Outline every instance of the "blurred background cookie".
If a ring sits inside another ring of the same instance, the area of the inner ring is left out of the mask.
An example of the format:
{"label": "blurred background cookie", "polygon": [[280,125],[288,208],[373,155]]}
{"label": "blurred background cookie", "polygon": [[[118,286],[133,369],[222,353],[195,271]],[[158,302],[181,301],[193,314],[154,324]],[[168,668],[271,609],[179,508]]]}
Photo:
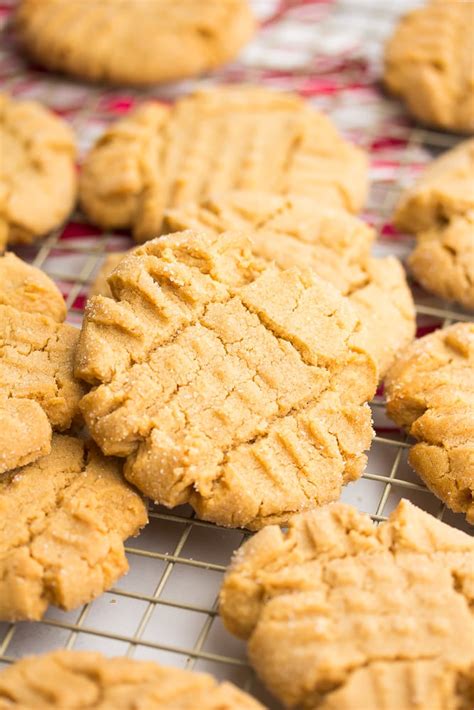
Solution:
{"label": "blurred background cookie", "polygon": [[103,227],[132,229],[136,241],[143,241],[158,236],[162,230],[164,210],[232,189],[263,190],[277,194],[302,194],[329,206],[337,206],[356,213],[364,204],[368,186],[367,159],[363,151],[343,139],[331,121],[296,95],[247,86],[203,90],[179,100],[171,108],[151,103],[143,105],[129,116],[113,124],[96,143],[85,158],[80,183],[81,204],[91,221]]}
{"label": "blurred background cookie", "polygon": [[402,97],[413,116],[424,124],[455,132],[474,133],[474,2],[431,0],[426,6],[412,11],[403,17],[386,47],[384,82],[391,92]]}
{"label": "blurred background cookie", "polygon": [[112,0],[21,0],[16,15],[16,29],[20,43],[32,59],[50,69],[97,81],[143,85],[194,76],[215,68],[234,58],[243,45],[250,39],[255,29],[255,21],[247,0]]}
{"label": "blurred background cookie", "polygon": [[61,225],[73,209],[76,200],[75,139],[72,131],[67,124],[42,105],[32,101],[18,101],[0,93],[0,141],[1,149],[0,172],[0,252],[6,244],[30,243]]}

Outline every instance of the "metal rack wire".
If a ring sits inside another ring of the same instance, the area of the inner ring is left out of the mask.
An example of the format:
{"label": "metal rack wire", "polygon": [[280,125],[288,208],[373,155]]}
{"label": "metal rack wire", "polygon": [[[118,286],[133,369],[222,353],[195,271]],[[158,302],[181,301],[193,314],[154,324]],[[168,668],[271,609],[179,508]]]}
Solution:
{"label": "metal rack wire", "polygon": [[[223,630],[216,608],[220,580],[232,553],[246,537],[245,531],[224,529],[196,519],[190,509],[185,507],[170,511],[153,507],[150,511],[150,524],[138,538],[128,541],[127,551],[131,572],[100,598],[76,611],[67,613],[52,608],[41,623],[0,624],[0,666],[28,653],[46,651],[56,647],[98,649],[110,654],[152,659],[173,665],[210,671],[220,678],[226,678],[253,692],[276,708],[258,685],[245,659],[245,647]],[[370,513],[375,521],[383,521],[401,497],[407,497],[420,506],[460,527],[464,526],[462,519],[446,510],[410,471],[406,463],[407,439],[385,418],[383,398],[379,396],[372,402],[377,433],[369,457],[369,465],[361,480],[345,489],[343,499]],[[122,235],[97,232],[86,224],[80,214],[74,214],[70,228],[57,230],[38,245],[19,250],[20,255],[42,268],[60,285],[66,297],[70,321],[79,324],[89,285],[106,252],[131,247],[131,242]],[[454,136],[413,127],[403,120],[383,126],[384,143],[397,145],[396,168],[387,176],[374,171],[367,214],[382,233],[380,244],[398,249],[400,242],[388,241],[383,235],[402,185],[410,179],[415,165],[456,143]],[[325,23],[329,22],[333,33],[346,26],[349,19],[356,20],[358,46],[374,41],[372,12],[374,5],[367,0],[340,0],[327,8],[318,31],[326,32]],[[91,137],[91,117],[95,121],[94,130],[112,117],[104,107],[114,92],[93,88],[71,117],[78,135]],[[469,320],[468,314],[419,292],[415,287],[418,314],[423,323],[444,326],[458,320]],[[321,100],[321,106],[352,135],[353,126],[337,119],[350,102],[344,87]],[[381,125],[376,121],[357,129],[357,141],[373,155],[374,146],[381,135]],[[42,80],[41,101],[54,105],[60,79]],[[379,45],[394,19],[380,3],[376,3],[377,28],[383,22],[385,30],[378,39]],[[22,95],[20,74],[2,80],[3,88]],[[382,109],[397,105],[374,94],[365,95],[362,86],[360,110],[364,111],[364,100],[378,101]],[[259,80],[262,69],[257,65],[246,66],[245,78]],[[303,86],[308,76],[302,71],[295,79]],[[351,83],[358,82],[356,61],[351,74]],[[299,2],[288,2],[291,12],[298,9]],[[389,159],[391,147],[381,153]],[[143,98],[143,94],[131,93],[132,98]]]}

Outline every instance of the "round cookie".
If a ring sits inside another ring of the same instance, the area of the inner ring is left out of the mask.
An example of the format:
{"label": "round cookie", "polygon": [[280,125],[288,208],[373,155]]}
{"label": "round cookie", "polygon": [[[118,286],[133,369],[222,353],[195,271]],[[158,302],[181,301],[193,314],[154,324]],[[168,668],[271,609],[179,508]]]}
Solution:
{"label": "round cookie", "polygon": [[88,447],[82,440],[62,435],[54,435],[50,454],[31,464],[0,477],[0,508],[2,512],[2,525],[0,531],[0,620],[40,620],[50,604],[66,609],[72,609],[96,597],[111,586],[128,568],[122,540],[137,533],[147,522],[146,507],[141,498],[123,479],[119,462],[115,459],[103,457],[95,447]]}
{"label": "round cookie", "polygon": [[474,542],[470,536],[441,522],[407,502],[402,500],[386,522],[376,527],[368,516],[341,502],[292,518],[287,532],[271,525],[255,535],[237,551],[222,584],[219,610],[224,623],[231,632],[247,640],[250,661],[265,684],[286,707],[356,710],[427,710],[470,707],[474,691],[474,617],[473,613],[474,567]]}
{"label": "round cookie", "polygon": [[65,302],[59,290],[52,280],[41,270],[21,260],[14,253],[7,253],[0,257],[0,304],[12,307],[20,311],[47,315],[57,322],[62,322],[66,317],[67,311]]}
{"label": "round cookie", "polygon": [[90,220],[105,228],[132,228],[136,241],[143,241],[161,234],[164,210],[234,189],[266,190],[277,194],[300,193],[326,205],[343,207],[355,213],[364,204],[367,190],[367,159],[363,152],[343,139],[329,120],[296,95],[275,92],[255,87],[241,86],[217,88],[201,91],[179,100],[170,108],[154,103],[145,104],[129,116],[111,126],[86,156],[81,176],[80,191],[81,204]]}
{"label": "round cookie", "polygon": [[148,0],[141,2],[134,0],[104,0],[86,3],[82,0],[21,0],[16,15],[16,30],[21,44],[33,59],[49,69],[56,70],[95,81],[144,85],[190,77],[213,69],[233,59],[254,33],[256,23],[247,0],[200,0],[198,4],[193,0]]}
{"label": "round cookie", "polygon": [[384,79],[386,87],[394,94],[402,97],[413,116],[425,124],[460,133],[474,133],[474,66],[472,59],[474,52],[474,6],[472,2],[447,2],[443,0],[431,0],[426,6],[415,10],[403,17],[386,47]]}
{"label": "round cookie", "polygon": [[420,442],[411,447],[408,461],[431,490],[453,511],[466,513],[467,521],[474,525],[474,323],[459,323],[445,329],[441,329],[414,342],[390,370],[386,379],[387,413],[400,426],[405,429]]}
{"label": "round cookie", "polygon": [[188,501],[201,517],[224,525],[257,528],[269,522],[286,520],[290,514],[338,498],[343,484],[360,476],[366,461],[363,451],[370,445],[372,435],[370,411],[366,403],[374,396],[377,370],[371,356],[358,342],[360,319],[348,300],[310,271],[278,270],[252,255],[249,241],[240,233],[213,234],[186,231],[162,237],[134,250],[120,262],[108,281],[114,300],[100,296],[89,299],[76,358],[76,374],[97,386],[82,399],[81,409],[92,435],[105,453],[126,457],[125,476],[152,499],[171,507]]}
{"label": "round cookie", "polygon": [[2,148],[2,158],[0,162],[0,252],[6,244],[31,243],[62,224],[74,207],[77,192],[75,165],[76,148],[73,133],[66,123],[38,103],[30,101],[18,101],[0,93],[0,141]]}
{"label": "round cookie", "polygon": [[370,250],[375,234],[364,222],[340,209],[321,206],[308,198],[290,195],[285,197],[265,193],[237,191],[206,200],[199,204],[193,203],[165,212],[165,225],[173,230],[188,229],[205,229],[217,234],[227,230],[242,230],[252,235],[252,250],[259,256],[276,264],[283,269],[292,267],[311,268],[319,276],[333,285],[344,295],[348,295],[361,316],[363,327],[361,339],[378,365],[380,379],[384,376],[399,351],[411,342],[415,335],[415,310],[412,296],[401,263],[394,257],[380,259],[370,258]]}
{"label": "round cookie", "polygon": [[409,267],[420,284],[429,291],[443,298],[456,301],[474,311],[474,139],[462,143],[433,162],[425,171],[417,182],[402,198],[397,208],[394,219],[398,228],[416,233],[417,243],[408,260]]}
{"label": "round cookie", "polygon": [[39,710],[51,710],[69,708],[77,710],[113,710],[139,708],[154,710],[264,710],[262,705],[232,684],[226,682],[218,684],[210,675],[192,672],[171,667],[163,667],[151,661],[140,661],[124,657],[108,658],[98,653],[60,650],[48,654],[23,658],[0,673],[0,710],[30,707]]}

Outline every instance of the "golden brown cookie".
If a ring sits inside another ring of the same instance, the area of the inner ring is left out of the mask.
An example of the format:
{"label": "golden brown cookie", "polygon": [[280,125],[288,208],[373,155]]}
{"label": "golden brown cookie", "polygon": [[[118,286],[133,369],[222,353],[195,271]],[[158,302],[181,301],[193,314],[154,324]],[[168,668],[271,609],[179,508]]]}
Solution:
{"label": "golden brown cookie", "polygon": [[110,587],[128,568],[122,541],[139,531],[147,521],[146,507],[141,498],[123,479],[119,462],[115,459],[103,457],[95,447],[88,447],[82,440],[62,435],[54,435],[50,454],[27,466],[0,476],[0,620],[40,619],[50,604],[66,609],[72,609],[94,598]]}
{"label": "golden brown cookie", "polygon": [[18,310],[10,306],[0,304],[0,420],[9,422],[7,437],[6,431],[0,434],[3,445],[0,461],[0,473],[32,461],[50,450],[51,428],[63,431],[68,429],[77,415],[79,402],[85,390],[84,386],[74,377],[73,369],[75,348],[79,337],[79,330],[68,324],[57,322],[47,316]]}
{"label": "golden brown cookie", "polygon": [[363,152],[343,139],[329,120],[296,95],[275,92],[248,86],[207,89],[180,100],[171,108],[155,103],[145,104],[132,114],[109,128],[86,156],[81,177],[80,195],[83,208],[92,221],[106,228],[132,228],[136,240],[143,241],[158,236],[162,229],[164,210],[234,189],[263,190],[279,194],[298,193],[311,197],[319,203],[358,211],[364,202],[367,190],[367,159]]}
{"label": "golden brown cookie", "polygon": [[431,0],[426,6],[413,11],[404,16],[386,47],[384,81],[390,91],[404,99],[410,112],[422,123],[461,133],[474,133],[474,64],[472,60],[474,53],[474,4],[470,1]]}
{"label": "golden brown cookie", "polygon": [[74,136],[67,124],[37,102],[13,100],[0,93],[0,143],[1,147],[0,174],[0,253],[6,244],[32,242],[58,226],[67,218],[75,203],[77,187],[74,161],[76,153]]}
{"label": "golden brown cookie", "polygon": [[402,198],[395,214],[395,223],[399,228],[416,234],[417,244],[408,261],[411,270],[421,285],[429,291],[443,298],[456,301],[474,311],[474,139],[462,143],[436,160],[427,168],[418,181]]}
{"label": "golden brown cookie", "polygon": [[134,0],[103,0],[86,3],[82,0],[21,0],[16,15],[16,27],[19,40],[29,55],[43,66],[95,81],[143,85],[183,78],[204,73],[232,60],[255,31],[255,22],[247,0],[199,0],[198,4],[193,0],[147,0],[141,3]]}
{"label": "golden brown cookie", "polygon": [[193,203],[166,212],[166,226],[173,230],[186,229],[205,229],[217,234],[227,230],[243,230],[251,235],[253,251],[259,256],[284,268],[296,267],[313,269],[317,275],[331,283],[343,294],[349,296],[361,315],[364,342],[378,365],[380,378],[384,376],[398,352],[414,339],[415,331],[415,310],[412,296],[401,263],[393,257],[378,259],[370,258],[370,248],[375,235],[373,230],[359,219],[339,209],[320,206],[311,199],[297,196],[279,196],[266,193],[235,191],[197,204]]}
{"label": "golden brown cookie", "polygon": [[40,656],[33,656],[22,659],[0,673],[0,710],[12,708],[47,710],[73,708],[77,710],[154,710],[264,710],[262,705],[232,684],[226,682],[218,684],[210,675],[192,672],[170,667],[163,667],[153,662],[135,660],[128,658],[107,658],[96,652],[78,652],[61,650]]}
{"label": "golden brown cookie", "polygon": [[20,311],[47,315],[57,322],[63,322],[66,316],[66,306],[63,298],[59,290],[52,280],[42,271],[21,260],[12,253],[7,253],[0,257],[0,304],[10,306]]}
{"label": "golden brown cookie", "polygon": [[405,351],[389,372],[386,382],[387,412],[392,419],[418,440],[409,452],[409,462],[431,490],[454,511],[465,513],[468,521],[474,525],[474,323],[459,323],[445,329],[439,330],[416,341]]}
{"label": "golden brown cookie", "polygon": [[376,528],[368,516],[341,502],[293,518],[286,533],[276,526],[269,526],[251,538],[236,552],[220,592],[220,614],[229,631],[248,640],[249,659],[266,686],[287,706],[330,710],[442,710],[468,707],[474,691],[474,541],[468,535],[441,522],[403,500],[385,523]]}
{"label": "golden brown cookie", "polygon": [[171,507],[189,501],[201,517],[224,525],[258,527],[338,497],[343,484],[360,476],[366,462],[363,451],[370,445],[372,433],[367,402],[374,394],[377,372],[372,358],[357,341],[360,321],[349,301],[311,272],[294,269],[281,271],[254,257],[243,234],[183,232],[156,239],[128,254],[108,280],[115,300],[99,296],[89,299],[77,354],[76,373],[97,387],[84,397],[81,408],[93,437],[105,453],[127,457],[125,476],[152,499]]}

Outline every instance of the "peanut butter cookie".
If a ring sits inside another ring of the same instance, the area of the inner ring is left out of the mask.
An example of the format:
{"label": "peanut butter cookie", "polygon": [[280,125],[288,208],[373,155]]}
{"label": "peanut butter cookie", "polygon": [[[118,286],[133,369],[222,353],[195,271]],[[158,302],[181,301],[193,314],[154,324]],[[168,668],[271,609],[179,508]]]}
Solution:
{"label": "peanut butter cookie", "polygon": [[179,100],[171,109],[159,104],[148,103],[110,127],[86,156],[81,177],[80,194],[83,208],[92,221],[106,228],[132,228],[137,241],[143,241],[161,234],[164,210],[234,189],[262,189],[279,194],[297,193],[309,196],[321,203],[357,211],[364,204],[367,188],[367,159],[361,150],[343,140],[331,122],[296,95],[275,92],[248,86],[207,89]]}
{"label": "peanut butter cookie", "polygon": [[474,525],[474,323],[460,323],[437,331],[416,341],[404,353],[391,369],[386,380],[387,402],[387,413],[398,425],[404,428],[419,441],[409,452],[409,462],[431,490],[453,511],[466,513],[467,521]]}
{"label": "peanut butter cookie", "polygon": [[417,244],[408,261],[410,268],[421,285],[429,291],[443,298],[456,301],[474,311],[474,139],[462,143],[433,162],[426,170],[414,187],[402,197],[395,215],[395,223],[400,229],[416,233]]}
{"label": "peanut butter cookie", "polygon": [[415,310],[412,296],[401,263],[393,257],[378,259],[370,257],[370,248],[374,238],[374,231],[363,222],[339,209],[320,206],[308,198],[293,196],[278,196],[265,193],[237,191],[197,204],[186,205],[166,212],[166,225],[173,230],[192,228],[209,230],[216,234],[229,230],[243,230],[251,235],[253,252],[265,259],[274,262],[283,269],[295,266],[302,268],[308,267],[349,297],[361,316],[364,342],[378,365],[380,378],[384,376],[398,352],[414,339],[415,331]]}
{"label": "peanut butter cookie", "polygon": [[128,254],[108,280],[114,299],[97,296],[89,299],[77,354],[76,373],[96,386],[82,401],[81,408],[92,435],[105,453],[127,457],[124,475],[152,499],[171,507],[189,501],[201,517],[224,525],[256,528],[273,521],[284,521],[295,511],[311,508],[338,497],[343,484],[360,476],[366,462],[363,451],[370,445],[372,434],[370,413],[366,403],[374,394],[377,373],[373,359],[357,341],[361,322],[350,302],[309,270],[279,270],[254,256],[243,234],[183,232],[156,239]]}
{"label": "peanut butter cookie", "polygon": [[77,187],[74,161],[76,153],[74,137],[67,124],[38,103],[30,101],[18,101],[0,93],[0,142],[1,150],[0,171],[0,251],[8,244],[32,242],[58,226],[67,218],[75,203]]}
{"label": "peanut butter cookie", "polygon": [[120,463],[116,459],[104,458],[94,447],[88,448],[82,440],[62,435],[54,435],[50,454],[27,466],[0,476],[0,509],[2,513],[0,529],[0,619],[13,621],[21,619],[37,620],[41,618],[50,604],[66,609],[72,609],[96,597],[113,584],[128,568],[122,540],[137,533],[147,521],[146,508],[140,496],[122,479]]}
{"label": "peanut butter cookie", "polygon": [[474,4],[470,2],[448,2],[444,0],[431,0],[426,6],[415,10],[404,16],[386,47],[384,80],[388,89],[405,100],[410,112],[422,123],[461,133],[472,133],[474,129],[474,64],[472,60],[474,53]]}
{"label": "peanut butter cookie", "polygon": [[140,708],[154,710],[265,710],[261,704],[230,683],[219,684],[209,675],[168,667],[162,667],[155,663],[124,658],[107,658],[98,653],[66,651],[62,650],[43,655],[24,658],[0,673],[0,710],[13,708],[47,710],[71,708],[78,710],[131,710]]}
{"label": "peanut butter cookie", "polygon": [[251,538],[235,555],[220,592],[220,614],[229,631],[247,640],[250,661],[267,687],[288,707],[361,710],[440,710],[471,707],[474,694],[474,542],[470,536],[441,522],[403,500],[385,523],[376,528],[367,515],[339,502],[291,519],[287,533],[271,525]]}
{"label": "peanut butter cookie", "polygon": [[[64,306],[49,279],[32,267],[25,264],[18,265],[16,258],[4,257],[0,262],[0,271],[9,265],[13,267],[10,277],[2,279],[0,283],[0,420],[4,425],[0,433],[0,473],[31,462],[50,451],[51,429],[67,431],[78,413],[79,402],[85,390],[84,386],[74,377],[73,370],[74,354],[80,331],[74,327],[34,311],[38,308],[37,295],[45,293],[44,307],[59,318],[64,318]],[[30,308],[32,313],[2,303],[11,303],[22,308]]]}
{"label": "peanut butter cookie", "polygon": [[85,3],[81,0],[21,0],[16,15],[16,29],[21,44],[33,59],[49,69],[61,71],[95,81],[141,85],[174,80],[204,73],[233,59],[253,34],[256,25],[247,0],[199,0],[198,4],[193,0],[147,0],[141,3],[134,0],[103,0]]}

